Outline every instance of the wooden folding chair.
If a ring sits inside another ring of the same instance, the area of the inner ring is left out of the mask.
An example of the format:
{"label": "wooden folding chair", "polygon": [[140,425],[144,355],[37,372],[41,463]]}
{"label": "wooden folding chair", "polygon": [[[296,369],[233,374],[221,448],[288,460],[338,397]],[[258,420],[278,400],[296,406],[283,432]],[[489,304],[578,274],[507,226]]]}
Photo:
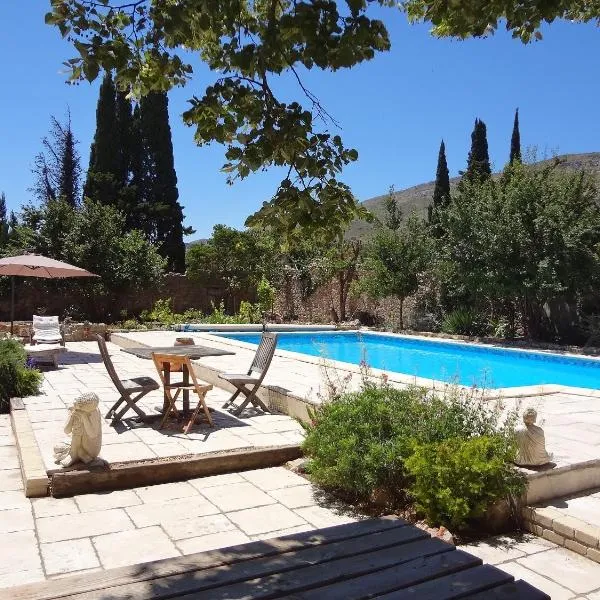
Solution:
{"label": "wooden folding chair", "polygon": [[[208,391],[212,390],[213,385],[199,382],[197,378],[189,357],[184,355],[161,353],[152,353],[152,358],[161,379],[168,405],[165,409],[159,428],[163,428],[171,413],[178,417],[178,413],[175,403],[180,393],[187,390],[195,392],[198,396],[198,403],[189,421],[183,431],[187,434],[191,429],[202,408],[210,426],[213,427],[213,421],[205,401],[205,397]],[[170,372],[182,370],[185,376],[183,381],[172,382],[165,376],[165,372]],[[191,378],[191,382],[186,381],[186,370]],[[176,394],[171,394],[174,389]]]}
{"label": "wooden folding chair", "polygon": [[[127,411],[131,409],[143,420],[147,415],[135,404],[144,396],[150,392],[159,389],[159,384],[153,379],[149,377],[138,377],[129,379],[121,380],[118,376],[111,359],[103,336],[96,334],[95,337],[98,343],[99,349],[106,369],[112,381],[120,395],[119,399],[115,402],[106,415],[107,419],[112,417],[113,423],[120,421]],[[124,402],[125,406],[119,410]]]}
{"label": "wooden folding chair", "polygon": [[222,408],[227,408],[233,405],[236,398],[241,392],[245,397],[243,401],[233,412],[234,415],[239,415],[249,403],[266,412],[270,412],[267,406],[258,398],[256,394],[268,370],[275,352],[277,341],[277,337],[276,333],[266,332],[261,335],[261,340],[251,365],[247,373],[243,374],[222,373],[218,376],[232,385],[237,389]]}

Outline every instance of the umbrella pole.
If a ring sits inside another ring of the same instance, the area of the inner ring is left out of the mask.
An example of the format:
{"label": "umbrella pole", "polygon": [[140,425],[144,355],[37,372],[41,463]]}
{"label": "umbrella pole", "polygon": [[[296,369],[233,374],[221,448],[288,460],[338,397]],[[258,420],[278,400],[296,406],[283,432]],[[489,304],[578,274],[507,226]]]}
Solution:
{"label": "umbrella pole", "polygon": [[15,289],[14,276],[11,276],[11,328],[10,333],[11,331],[11,336],[13,335],[14,327],[14,315],[15,293]]}

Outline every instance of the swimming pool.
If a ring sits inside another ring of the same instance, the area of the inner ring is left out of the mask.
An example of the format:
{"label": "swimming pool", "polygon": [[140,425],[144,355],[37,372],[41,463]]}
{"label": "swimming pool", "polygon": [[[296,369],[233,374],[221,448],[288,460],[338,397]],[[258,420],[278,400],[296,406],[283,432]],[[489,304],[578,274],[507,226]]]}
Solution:
{"label": "swimming pool", "polygon": [[[364,359],[370,367],[435,380],[496,388],[548,384],[555,384],[596,389],[600,389],[600,360],[529,351],[524,351],[471,344],[428,340],[398,335],[388,335],[365,332],[313,332],[291,333],[278,333],[278,349],[323,357],[327,359],[359,364]],[[217,334],[232,339],[257,344],[260,338],[260,333],[237,333]]]}

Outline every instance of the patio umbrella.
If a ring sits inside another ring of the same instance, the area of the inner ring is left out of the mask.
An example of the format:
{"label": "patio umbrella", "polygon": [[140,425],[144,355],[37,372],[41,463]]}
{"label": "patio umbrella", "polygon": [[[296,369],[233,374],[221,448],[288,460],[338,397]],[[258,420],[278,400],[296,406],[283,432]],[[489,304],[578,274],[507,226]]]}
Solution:
{"label": "patio umbrella", "polygon": [[43,256],[34,254],[26,254],[24,255],[7,257],[0,259],[0,275],[11,277],[11,335],[13,334],[14,318],[14,295],[15,291],[14,282],[14,276],[25,277],[56,278],[87,277],[99,277],[99,276],[79,267]]}

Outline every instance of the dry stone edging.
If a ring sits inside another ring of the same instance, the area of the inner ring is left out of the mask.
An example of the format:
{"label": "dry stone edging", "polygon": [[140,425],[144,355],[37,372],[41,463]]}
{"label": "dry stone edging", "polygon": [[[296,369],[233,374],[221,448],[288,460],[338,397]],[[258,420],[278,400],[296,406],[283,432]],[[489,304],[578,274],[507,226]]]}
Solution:
{"label": "dry stone edging", "polygon": [[549,541],[573,551],[600,564],[600,527],[593,525],[575,517],[565,514],[553,507],[539,507],[531,506],[522,509],[523,525],[526,530]]}

